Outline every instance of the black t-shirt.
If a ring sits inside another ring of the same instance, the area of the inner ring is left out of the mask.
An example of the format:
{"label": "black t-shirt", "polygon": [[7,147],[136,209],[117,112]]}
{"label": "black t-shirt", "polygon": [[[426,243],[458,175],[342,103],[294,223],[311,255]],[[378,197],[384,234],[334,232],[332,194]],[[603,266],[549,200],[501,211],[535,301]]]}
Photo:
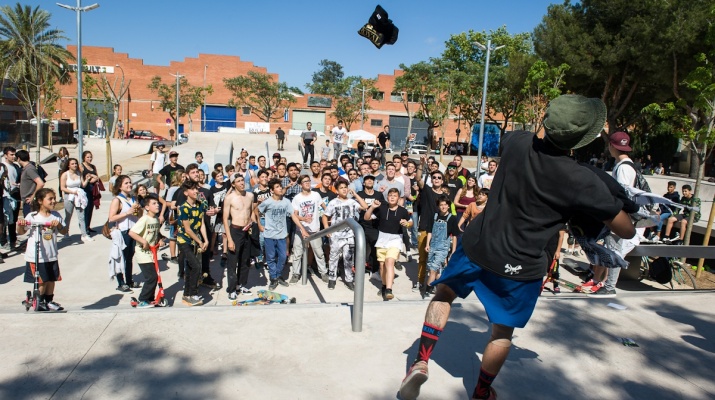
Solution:
{"label": "black t-shirt", "polygon": [[[435,193],[433,188],[425,185],[420,193],[418,208],[419,217],[418,228],[419,231],[427,231],[429,226],[431,226],[434,218],[434,214],[438,212],[438,208],[436,201],[441,194]],[[443,190],[443,194],[449,196],[449,190]]]}
{"label": "black t-shirt", "polygon": [[501,160],[490,190],[489,200],[484,210],[467,227],[462,240],[463,249],[471,261],[492,272],[505,278],[522,281],[540,279],[545,275],[550,259],[546,250],[547,243],[577,211],[601,221],[609,220],[617,216],[624,204],[612,195],[601,179],[597,179],[593,172],[570,159],[565,152],[557,149],[530,132],[514,131],[503,135],[500,144]]}
{"label": "black t-shirt", "polygon": [[449,195],[450,201],[454,202],[454,200],[459,189],[463,187],[462,181],[458,178],[457,178],[453,180],[451,180],[447,179],[446,184],[449,190]]}
{"label": "black t-shirt", "polygon": [[379,142],[381,147],[385,149],[386,143],[389,139],[390,141],[390,135],[389,133],[381,132],[378,135],[378,142]]}
{"label": "black t-shirt", "polygon": [[269,190],[266,186],[266,189],[260,189],[258,185],[253,188],[254,197],[253,202],[255,203],[259,203],[270,197],[271,197],[270,188]]}
{"label": "black t-shirt", "polygon": [[213,207],[221,207],[221,210],[216,214],[218,222],[222,222],[223,208],[223,202],[225,198],[228,188],[228,184],[224,184],[219,188],[216,184],[210,188],[210,192],[209,205]]}
{"label": "black t-shirt", "polygon": [[[169,185],[172,181],[173,177],[173,173],[178,170],[184,170],[184,167],[178,164],[175,166],[171,166],[171,164],[166,164],[159,172],[159,174],[163,177],[165,177],[165,182]],[[184,204],[182,203],[177,203],[177,207],[180,204]]]}
{"label": "black t-shirt", "polygon": [[427,229],[426,230],[427,232],[431,232],[433,228],[434,223],[436,220],[443,221],[447,220],[447,232],[449,236],[458,236],[462,233],[458,228],[458,220],[460,219],[453,215],[448,211],[448,215],[439,215],[438,212],[436,216],[432,213],[432,218],[429,220]]}
{"label": "black t-shirt", "polygon": [[276,131],[277,139],[284,139],[285,137],[285,132],[281,129],[279,129]]}
{"label": "black t-shirt", "polygon": [[407,211],[404,207],[398,205],[395,210],[390,210],[387,202],[382,202],[381,204],[373,213],[377,218],[376,220],[379,231],[390,234],[396,234],[403,235],[403,227],[400,223],[400,220],[404,219],[409,221],[409,215]]}
{"label": "black t-shirt", "polygon": [[[358,196],[364,200],[368,207],[370,207],[374,200],[379,200],[384,206],[386,203],[382,192],[375,191],[371,194],[367,194],[364,190],[357,193]],[[374,219],[367,221],[364,219],[365,211],[360,210],[359,223],[364,227],[372,228],[377,229],[378,225],[378,219]]]}

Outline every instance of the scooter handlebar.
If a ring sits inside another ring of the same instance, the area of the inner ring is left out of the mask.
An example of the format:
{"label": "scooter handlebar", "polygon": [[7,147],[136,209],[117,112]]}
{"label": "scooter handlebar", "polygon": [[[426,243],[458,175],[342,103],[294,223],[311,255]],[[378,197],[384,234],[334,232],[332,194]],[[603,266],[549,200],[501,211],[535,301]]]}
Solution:
{"label": "scooter handlebar", "polygon": [[25,226],[44,227],[51,227],[51,222],[39,223],[32,223],[28,221],[24,220],[22,220],[22,225],[20,220],[16,224]]}

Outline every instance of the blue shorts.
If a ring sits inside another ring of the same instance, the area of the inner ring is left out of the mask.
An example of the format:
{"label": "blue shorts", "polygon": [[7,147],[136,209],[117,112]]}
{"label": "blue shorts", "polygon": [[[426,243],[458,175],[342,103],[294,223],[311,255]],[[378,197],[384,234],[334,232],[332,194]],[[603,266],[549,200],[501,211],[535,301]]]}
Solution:
{"label": "blue shorts", "polygon": [[523,328],[531,317],[541,291],[542,280],[517,281],[504,278],[473,263],[464,253],[460,240],[454,253],[439,279],[435,280],[431,285],[444,284],[451,288],[459,297],[466,298],[473,290],[485,308],[488,318],[491,323],[503,325],[509,327]]}

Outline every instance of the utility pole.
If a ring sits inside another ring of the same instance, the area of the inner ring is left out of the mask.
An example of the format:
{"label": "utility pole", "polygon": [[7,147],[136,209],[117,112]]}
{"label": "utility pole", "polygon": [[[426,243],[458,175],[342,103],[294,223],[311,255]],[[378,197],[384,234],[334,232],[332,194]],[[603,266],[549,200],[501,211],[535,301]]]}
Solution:
{"label": "utility pole", "polygon": [[366,89],[365,89],[364,85],[362,85],[360,90],[362,91],[362,95],[361,112],[361,130],[362,130],[364,126],[365,107],[365,93]]}
{"label": "utility pole", "polygon": [[176,74],[169,74],[176,77],[176,104],[175,108],[176,112],[175,125],[175,129],[174,146],[178,145],[179,128],[180,102],[180,78],[185,76],[179,74],[178,70]]}
{"label": "utility pole", "polygon": [[483,51],[486,50],[486,59],[482,98],[481,111],[481,119],[479,136],[478,157],[477,162],[476,177],[481,173],[481,160],[483,145],[483,141],[485,118],[486,98],[487,94],[489,66],[490,62],[490,55],[492,51],[495,51],[505,47],[504,45],[493,48],[492,47],[491,39],[489,39],[486,47],[479,42],[475,42],[475,45]]}

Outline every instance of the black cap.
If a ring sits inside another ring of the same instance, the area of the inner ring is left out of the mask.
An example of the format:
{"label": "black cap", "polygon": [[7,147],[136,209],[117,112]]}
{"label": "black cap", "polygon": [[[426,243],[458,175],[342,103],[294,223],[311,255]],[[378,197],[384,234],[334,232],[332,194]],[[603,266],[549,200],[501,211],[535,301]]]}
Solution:
{"label": "black cap", "polygon": [[376,179],[374,175],[367,175],[363,176],[363,182],[366,179],[370,179],[374,181]]}

